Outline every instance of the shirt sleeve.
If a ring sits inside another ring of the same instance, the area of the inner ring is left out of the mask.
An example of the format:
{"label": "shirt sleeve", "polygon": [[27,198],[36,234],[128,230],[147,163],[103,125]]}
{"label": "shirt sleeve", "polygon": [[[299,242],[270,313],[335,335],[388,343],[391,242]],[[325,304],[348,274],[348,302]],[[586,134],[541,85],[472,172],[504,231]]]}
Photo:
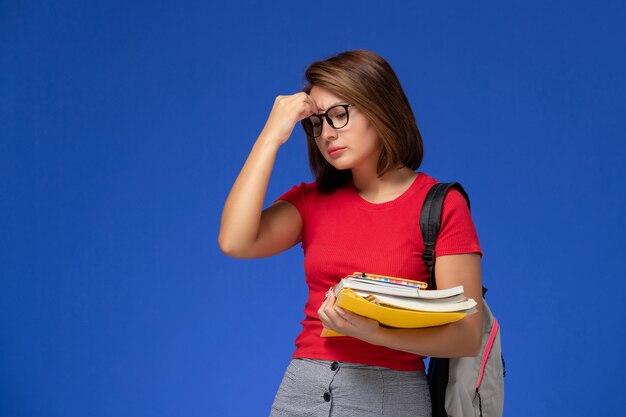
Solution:
{"label": "shirt sleeve", "polygon": [[289,190],[279,197],[276,201],[283,200],[281,201],[286,201],[294,205],[299,212],[304,224],[305,216],[305,205],[306,185],[304,182],[297,186],[294,186]]}
{"label": "shirt sleeve", "polygon": [[482,251],[480,247],[478,237],[470,212],[466,199],[455,189],[451,189],[446,196],[443,204],[441,228],[438,237],[436,245],[436,256],[447,255],[471,253],[477,253],[482,256]]}

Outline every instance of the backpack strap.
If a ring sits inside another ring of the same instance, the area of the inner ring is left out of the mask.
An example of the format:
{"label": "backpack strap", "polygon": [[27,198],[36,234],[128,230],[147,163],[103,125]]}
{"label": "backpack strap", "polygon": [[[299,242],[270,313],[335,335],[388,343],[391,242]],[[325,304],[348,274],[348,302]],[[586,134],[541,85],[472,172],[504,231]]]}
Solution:
{"label": "backpack strap", "polygon": [[[456,182],[451,183],[437,183],[431,187],[426,196],[420,216],[420,227],[425,247],[422,257],[429,271],[429,289],[437,289],[436,285],[435,272],[434,268],[436,256],[435,248],[437,239],[441,227],[442,211],[443,203],[448,191],[452,188],[456,189],[467,199],[468,207],[470,206],[469,197],[461,185]],[[448,417],[445,407],[445,394],[448,383],[449,369],[449,359],[431,357],[429,363],[429,367],[427,375],[431,394],[432,412],[432,417]]]}
{"label": "backpack strap", "polygon": [[430,278],[429,285],[430,289],[437,289],[434,266],[436,257],[435,248],[436,242],[441,226],[442,212],[443,202],[448,191],[451,187],[457,190],[465,197],[469,208],[470,204],[468,195],[460,184],[456,182],[450,183],[436,183],[428,192],[424,202],[420,216],[420,226],[425,247],[422,257],[428,269]]}
{"label": "backpack strap", "polygon": [[[422,257],[428,269],[430,278],[429,289],[437,289],[434,269],[436,258],[435,247],[441,224],[443,203],[446,195],[450,188],[458,190],[465,198],[469,208],[470,204],[467,194],[460,184],[455,183],[436,183],[427,193],[420,215],[420,227],[425,247]],[[479,356],[480,364],[478,379],[474,386],[475,394],[474,401],[477,397],[479,415],[483,417],[483,407],[481,395],[479,390],[484,379],[489,382],[486,387],[490,400],[487,404],[487,415],[491,415],[492,410],[499,411],[498,415],[502,415],[503,390],[502,381],[497,379],[493,374],[493,369],[499,368],[494,365],[491,372],[487,370],[487,363],[493,352],[499,355],[502,362],[502,375],[506,373],[504,362],[501,352],[499,333],[499,323],[491,313],[483,298],[483,314],[493,320],[487,336],[483,332],[483,353]],[[460,366],[468,366],[467,364],[459,366],[458,360],[476,360],[476,358],[455,358],[452,369],[450,358],[442,358],[430,357],[427,376],[431,394],[432,410],[432,417],[449,417],[446,408],[446,396],[451,368],[457,385],[452,388],[451,402],[457,409],[459,405],[458,391],[466,387],[459,387]],[[482,291],[484,296],[487,288],[483,287]],[[485,327],[486,318],[482,323]],[[475,368],[473,362],[470,367]],[[455,415],[458,410],[454,409]]]}

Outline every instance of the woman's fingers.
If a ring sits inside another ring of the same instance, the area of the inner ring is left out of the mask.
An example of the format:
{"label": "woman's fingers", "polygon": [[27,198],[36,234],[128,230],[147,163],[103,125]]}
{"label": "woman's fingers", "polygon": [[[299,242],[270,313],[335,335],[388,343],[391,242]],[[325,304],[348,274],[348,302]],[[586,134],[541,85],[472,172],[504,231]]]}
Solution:
{"label": "woman's fingers", "polygon": [[307,113],[306,117],[310,116],[310,115],[319,113],[319,110],[316,104],[310,95],[307,94],[303,92],[301,93],[304,96],[303,99]]}
{"label": "woman's fingers", "polygon": [[292,117],[294,122],[295,123],[318,112],[317,106],[311,96],[303,92],[302,92],[289,96],[280,96],[276,103],[283,108],[286,113],[286,115]]}
{"label": "woman's fingers", "polygon": [[318,109],[313,99],[307,93],[300,92],[295,94],[286,96],[277,96],[270,114],[264,128],[264,132],[282,143],[286,142],[290,136],[296,124],[303,119],[317,113]]}
{"label": "woman's fingers", "polygon": [[332,317],[330,317],[329,314],[332,316],[332,310],[334,303],[334,298],[332,292],[332,286],[326,294],[325,298],[323,302],[318,310],[318,314],[325,327],[332,326],[333,322]]}
{"label": "woman's fingers", "polygon": [[379,323],[375,320],[355,314],[343,309],[335,304],[336,299],[333,291],[329,291],[324,301],[318,310],[318,314],[324,327],[342,334],[346,336],[350,336],[363,339],[369,335],[372,335],[380,327]]}
{"label": "woman's fingers", "polygon": [[339,329],[344,329],[349,322],[345,310],[335,306],[336,297],[335,296],[332,287],[327,293],[324,301],[318,310],[318,314],[324,326],[324,327],[337,331],[342,331]]}

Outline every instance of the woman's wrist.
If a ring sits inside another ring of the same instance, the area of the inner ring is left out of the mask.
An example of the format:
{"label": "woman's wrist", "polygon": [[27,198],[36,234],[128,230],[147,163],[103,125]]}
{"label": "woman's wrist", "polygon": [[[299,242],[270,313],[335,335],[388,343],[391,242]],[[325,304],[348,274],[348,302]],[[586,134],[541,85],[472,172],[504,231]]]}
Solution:
{"label": "woman's wrist", "polygon": [[379,324],[373,331],[368,332],[367,336],[365,341],[373,345],[382,346],[386,346],[385,342],[389,329],[384,326]]}
{"label": "woman's wrist", "polygon": [[257,139],[257,144],[263,147],[277,150],[284,142],[284,140],[281,140],[279,136],[272,132],[263,130]]}

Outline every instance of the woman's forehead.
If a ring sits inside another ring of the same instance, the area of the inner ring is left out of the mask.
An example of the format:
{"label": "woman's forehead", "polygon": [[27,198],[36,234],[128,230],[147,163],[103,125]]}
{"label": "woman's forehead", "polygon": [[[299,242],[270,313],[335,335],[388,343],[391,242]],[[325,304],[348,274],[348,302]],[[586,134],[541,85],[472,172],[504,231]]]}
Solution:
{"label": "woman's forehead", "polygon": [[327,109],[337,104],[344,104],[345,100],[340,97],[329,90],[323,87],[313,86],[311,90],[309,95],[313,98],[319,110],[325,111]]}

